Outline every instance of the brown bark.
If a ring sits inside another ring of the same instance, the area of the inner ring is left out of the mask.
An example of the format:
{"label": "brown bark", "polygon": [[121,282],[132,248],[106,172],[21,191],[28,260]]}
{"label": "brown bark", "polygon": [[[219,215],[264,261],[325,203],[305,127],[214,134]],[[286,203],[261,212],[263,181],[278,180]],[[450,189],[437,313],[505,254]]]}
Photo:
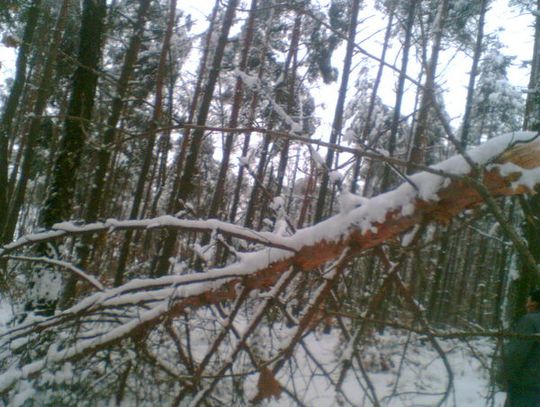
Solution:
{"label": "brown bark", "polygon": [[[327,222],[300,231],[305,236],[318,236],[309,243],[291,238],[297,245],[294,252],[280,252],[264,266],[262,262],[274,253],[266,251],[254,253],[247,264],[230,266],[228,275],[222,275],[218,269],[208,273],[161,280],[151,279],[138,281],[136,286],[130,285],[105,294],[114,298],[113,307],[120,306],[124,298],[123,306],[136,306],[143,315],[138,323],[129,322],[115,330],[114,334],[108,332],[103,336],[82,342],[80,347],[75,346],[56,356],[50,363],[61,363],[67,360],[75,360],[118,344],[123,338],[145,334],[147,329],[182,314],[192,312],[194,308],[233,299],[238,297],[238,283],[246,290],[270,287],[288,271],[308,272],[342,257],[346,252],[347,260],[364,252],[368,249],[376,247],[408,231],[417,223],[429,221],[446,222],[464,209],[483,203],[484,198],[475,187],[471,179],[451,177],[447,185],[438,190],[438,201],[425,201],[417,197],[411,201],[415,208],[405,216],[400,208],[388,211],[383,219],[371,222],[370,230],[364,232],[359,224],[360,216],[346,217],[339,215]],[[492,164],[512,163],[527,169],[538,169],[540,165],[540,138],[526,142],[493,159]],[[521,194],[529,190],[524,186],[515,187],[511,184],[518,179],[520,171],[502,176],[496,167],[482,171],[482,185],[494,196]],[[51,328],[71,319],[78,319],[94,312],[101,313],[107,301],[100,293],[99,302],[88,301],[86,305],[63,313],[21,329],[16,335],[25,335],[25,328],[37,332]],[[146,309],[145,304],[159,299],[150,295],[152,289],[168,288],[174,289],[174,295],[166,295],[162,304]],[[342,233],[338,239],[327,232],[329,224],[335,225],[335,221],[339,221]],[[203,291],[196,291],[189,294],[181,288],[190,285],[201,287],[204,282],[210,282]],[[34,363],[28,377],[39,374],[39,370],[49,365],[39,361]],[[3,389],[8,389],[18,378],[14,375],[3,383]],[[530,188],[540,185],[540,176],[536,175]],[[138,290],[147,294],[140,301],[135,294]],[[51,233],[46,233],[47,239],[51,239]],[[277,294],[278,283],[273,290]],[[6,256],[6,249],[0,256]]]}
{"label": "brown bark", "polygon": [[[469,178],[451,180],[448,186],[438,191],[439,201],[435,202],[416,199],[414,212],[406,216],[401,214],[401,210],[395,210],[387,213],[384,221],[375,223],[372,229],[364,233],[352,222],[347,233],[338,240],[328,240],[322,239],[312,244],[303,246],[295,253],[271,264],[267,267],[253,272],[242,280],[242,284],[255,288],[269,287],[279,275],[293,265],[306,272],[337,258],[345,248],[351,248],[351,254],[357,255],[366,250],[377,246],[401,234],[420,222],[431,221],[445,223],[465,209],[483,203],[483,198],[479,192],[471,183]],[[540,140],[535,140],[515,147],[499,157],[494,163],[513,163],[527,169],[540,168]],[[530,192],[528,188],[522,185],[515,188],[511,184],[519,177],[517,172],[502,177],[496,169],[483,171],[483,185],[494,197],[516,195]],[[236,279],[223,285],[221,289],[213,291],[211,295],[207,293],[186,300],[186,305],[204,305],[211,302],[229,299],[234,295],[234,285],[240,282],[240,279]],[[536,184],[540,184],[540,179]]]}
{"label": "brown bark", "polygon": [[8,168],[9,152],[8,148],[12,127],[19,101],[21,97],[26,80],[26,73],[28,60],[41,5],[41,0],[34,0],[29,7],[26,20],[26,24],[22,40],[17,57],[15,78],[4,108],[0,123],[0,231],[2,230],[7,219],[8,207]]}
{"label": "brown bark", "polygon": [[[219,217],[219,208],[223,201],[224,188],[225,186],[234,139],[233,134],[229,133],[226,137],[223,149],[223,157],[216,183],[208,214],[209,218]],[[253,37],[255,17],[257,5],[257,0],[252,0],[249,17],[248,19],[239,69],[242,72],[246,72],[249,53]],[[244,87],[241,77],[237,77],[232,109],[229,121],[229,127],[233,128],[237,126],[241,108],[243,103]]]}
{"label": "brown bark", "polygon": [[[345,102],[352,62],[353,53],[355,46],[356,29],[360,4],[360,0],[354,0],[352,3],[351,16],[348,33],[346,54],[344,59],[342,76],[340,86],[338,99],[335,110],[330,138],[330,143],[336,143],[338,136],[342,131]],[[333,150],[329,148],[325,161],[326,167],[329,171],[324,171],[320,186],[314,221],[316,223],[323,219],[325,212],[325,203],[328,192],[328,185],[330,180],[328,172],[333,168],[334,154]]]}
{"label": "brown bark", "polygon": [[[238,0],[231,0],[228,4],[218,42],[214,55],[205,90],[200,105],[197,117],[197,124],[203,126],[205,125],[213,97],[215,87],[218,79],[226,45],[228,40],[229,32],[234,20]],[[196,128],[193,132],[190,142],[189,152],[186,158],[184,169],[175,189],[172,193],[170,209],[174,212],[178,212],[183,206],[185,200],[191,196],[195,189],[195,182],[200,149],[203,141],[204,131],[202,128]],[[166,236],[160,252],[156,259],[153,274],[157,276],[166,275],[170,264],[169,260],[174,250],[177,235],[175,231],[169,231]]]}
{"label": "brown bark", "polygon": [[484,34],[484,28],[485,18],[487,10],[488,0],[482,0],[481,2],[476,41],[471,69],[469,76],[469,80],[465,110],[463,118],[463,122],[461,136],[461,144],[463,148],[467,147],[470,129],[471,116],[473,104],[474,91],[480,58],[482,53]]}
{"label": "brown bark", "polygon": [[[163,40],[158,68],[156,76],[156,92],[154,100],[154,109],[152,118],[147,133],[147,142],[141,170],[138,179],[130,214],[130,219],[136,219],[138,216],[148,174],[154,154],[153,152],[162,112],[163,94],[163,88],[166,72],[166,64],[175,20],[177,0],[171,0],[167,29]],[[115,275],[114,281],[115,287],[122,284],[130,249],[133,232],[128,229],[123,243]]]}
{"label": "brown bark", "polygon": [[30,174],[31,167],[34,157],[34,152],[36,140],[39,133],[42,122],[40,117],[45,109],[50,92],[51,86],[51,78],[56,61],[57,53],[63,31],[68,9],[68,1],[64,0],[60,9],[50,45],[48,55],[42,75],[33,110],[33,114],[27,134],[27,141],[24,151],[23,159],[20,172],[21,173],[13,194],[10,200],[9,210],[2,233],[3,242],[9,242],[13,237],[20,209],[23,203]]}
{"label": "brown bark", "polygon": [[[435,101],[435,85],[436,73],[443,35],[443,30],[448,12],[449,0],[442,0],[438,8],[436,20],[438,23],[433,29],[433,41],[431,49],[431,56],[428,64],[426,68],[426,79],[422,91],[422,99],[420,107],[412,146],[409,159],[411,163],[417,164],[421,164],[425,162],[425,149],[427,145],[427,133],[429,126],[429,114]],[[414,172],[414,168],[410,166],[408,173]]]}
{"label": "brown bark", "polygon": [[[394,156],[399,128],[399,123],[401,116],[401,107],[403,99],[405,87],[405,82],[407,74],[413,29],[414,22],[416,14],[416,9],[418,4],[418,0],[410,0],[407,19],[405,27],[405,37],[403,46],[401,66],[396,92],[396,97],[393,114],[388,145],[388,151],[390,156]],[[384,192],[390,187],[390,169],[387,164],[384,169],[383,176],[381,183],[381,191]]]}
{"label": "brown bark", "polygon": [[[82,152],[85,146],[93,111],[95,95],[98,79],[97,69],[101,58],[102,38],[105,29],[104,24],[107,8],[105,0],[84,0],[83,7],[78,55],[78,65],[73,76],[72,87],[62,137],[60,141],[59,152],[54,163],[46,201],[40,213],[40,224],[46,228],[51,228],[55,223],[69,219],[72,215],[72,206],[75,195],[76,186],[76,177],[81,165]],[[26,308],[46,315],[54,312],[58,298],[55,298],[57,294],[50,290],[50,280],[60,278],[56,273],[50,273],[50,269],[44,268],[34,275],[29,283],[30,289]],[[51,249],[45,245],[37,246],[38,255],[51,256]]]}

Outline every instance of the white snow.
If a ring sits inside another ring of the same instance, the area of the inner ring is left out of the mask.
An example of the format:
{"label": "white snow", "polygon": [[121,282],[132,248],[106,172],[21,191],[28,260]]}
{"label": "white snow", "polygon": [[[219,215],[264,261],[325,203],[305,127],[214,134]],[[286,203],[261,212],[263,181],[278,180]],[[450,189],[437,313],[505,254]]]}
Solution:
{"label": "white snow", "polygon": [[[382,406],[387,407],[405,407],[436,406],[441,400],[447,384],[448,378],[445,368],[434,350],[418,336],[414,334],[409,339],[406,332],[398,332],[387,329],[384,335],[377,336],[357,350]],[[440,341],[451,366],[454,379],[454,386],[448,398],[441,406],[448,407],[502,407],[506,394],[499,392],[492,393],[487,372],[483,364],[490,366],[493,345],[487,340],[479,339],[466,344],[455,340]],[[366,385],[356,367],[356,374],[349,370],[342,387],[343,392],[339,393],[323,374],[312,374],[319,369],[300,346],[295,355],[300,368],[292,373],[284,369],[277,378],[281,384],[304,395],[301,399],[304,405],[323,407],[339,406],[344,399],[349,400],[353,405],[369,407],[373,405],[366,397]],[[354,361],[353,349],[344,345],[338,334],[324,334],[316,332],[306,337],[304,343],[312,355],[316,355],[318,360],[331,374],[335,383],[341,370],[341,364],[345,361]],[[278,407],[290,404],[290,399],[283,393],[278,400],[268,400],[263,404],[267,407]],[[474,347],[475,353],[470,352],[469,346]],[[408,338],[411,342],[406,345]]]}
{"label": "white snow", "polygon": [[323,168],[326,166],[325,161],[322,157],[317,150],[316,151],[312,145],[309,145],[309,149],[311,154],[311,156],[314,161],[319,168]]}
{"label": "white snow", "polygon": [[[104,306],[108,307],[144,303],[146,308],[141,307],[136,318],[128,320],[111,329],[101,332],[96,330],[95,335],[79,340],[72,345],[61,350],[51,349],[46,359],[36,360],[20,369],[11,369],[0,375],[0,391],[7,389],[14,383],[35,373],[52,363],[63,363],[74,356],[118,340],[130,334],[146,321],[156,320],[167,312],[175,301],[218,289],[233,279],[263,270],[275,263],[294,256],[294,250],[320,242],[337,240],[354,229],[364,232],[376,229],[378,223],[383,222],[389,211],[411,211],[410,206],[418,198],[437,201],[439,189],[445,185],[445,176],[424,172],[412,176],[411,180],[417,186],[418,191],[408,182],[395,190],[362,202],[361,206],[340,214],[316,225],[300,230],[291,236],[278,236],[274,234],[257,232],[215,220],[201,221],[189,221],[168,216],[148,220],[110,221],[85,226],[63,223],[55,226],[59,230],[32,235],[32,239],[37,240],[60,236],[68,232],[75,233],[90,231],[107,230],[111,227],[144,227],[173,226],[212,231],[219,229],[260,241],[278,244],[289,249],[270,247],[254,252],[241,254],[239,262],[220,268],[215,268],[203,273],[183,275],[172,275],[155,279],[135,279],[122,286],[94,294],[82,300],[74,307],[58,313],[54,318],[75,314],[83,310],[89,311]],[[470,157],[481,166],[499,154],[511,143],[532,138],[534,133],[511,133],[492,140],[469,152]],[[431,168],[458,175],[468,173],[469,166],[463,157],[456,156]],[[17,327],[19,333],[27,329],[33,329],[37,326],[46,327],[55,319],[44,319],[40,321],[28,321]],[[540,172],[532,170],[521,170],[528,185],[540,183]],[[27,236],[10,245],[11,249],[23,246],[30,241]],[[426,381],[404,379],[402,383],[427,386]],[[479,396],[469,394],[463,403],[475,403]],[[386,389],[385,376],[381,375],[375,382]],[[401,404],[390,404],[397,406],[409,406],[407,398],[398,397],[393,399],[406,400]],[[280,208],[283,199],[278,197],[273,204]],[[356,387],[346,391],[358,395],[360,390]],[[0,342],[9,341],[9,330]],[[420,390],[414,386],[412,390],[402,389],[401,393]],[[276,283],[270,294],[279,288]],[[330,394],[326,394],[326,398],[336,399]],[[456,391],[456,399],[462,396]],[[325,405],[321,400],[317,405]]]}
{"label": "white snow", "polygon": [[347,191],[342,191],[339,198],[340,208],[340,214],[347,214],[352,210],[361,206],[362,205],[367,203],[370,200],[355,194],[353,194]]}

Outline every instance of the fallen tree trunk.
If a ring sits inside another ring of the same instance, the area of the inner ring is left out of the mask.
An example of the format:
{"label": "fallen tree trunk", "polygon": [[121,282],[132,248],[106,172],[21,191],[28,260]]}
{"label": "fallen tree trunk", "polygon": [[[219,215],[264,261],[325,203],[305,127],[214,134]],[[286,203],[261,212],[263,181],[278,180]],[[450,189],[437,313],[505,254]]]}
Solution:
{"label": "fallen tree trunk", "polygon": [[[468,152],[467,158],[456,156],[430,168],[430,172],[423,172],[410,177],[409,182],[392,191],[368,200],[365,204],[346,213],[341,213],[316,225],[300,230],[292,236],[286,237],[275,236],[271,241],[272,246],[256,252],[239,254],[239,261],[226,267],[213,269],[204,273],[168,276],[156,279],[138,279],[80,300],[78,304],[50,318],[18,326],[0,336],[0,347],[31,333],[35,333],[106,310],[124,309],[128,307],[137,307],[137,317],[86,339],[79,339],[71,346],[48,354],[47,358],[0,375],[0,392],[7,390],[19,379],[37,374],[48,364],[76,360],[118,343],[124,338],[136,336],[164,320],[190,311],[194,308],[233,299],[239,294],[238,285],[253,289],[270,288],[284,272],[292,268],[307,272],[338,258],[345,251],[350,255],[356,255],[406,233],[418,223],[431,221],[446,222],[465,209],[483,203],[488,192],[492,197],[531,193],[540,183],[540,137],[534,133],[511,133],[492,140]],[[60,237],[56,230],[48,234],[38,234],[10,246],[0,253],[1,257],[36,240],[54,239]],[[82,229],[95,232],[108,231],[104,224],[80,226],[61,224],[62,235],[83,233]],[[231,233],[240,238],[253,239],[253,234],[231,227]],[[147,227],[172,227],[169,223],[150,221]],[[194,230],[192,224],[185,224],[186,229]],[[208,224],[195,229],[207,230]],[[220,224],[219,229],[226,232],[227,228]]]}

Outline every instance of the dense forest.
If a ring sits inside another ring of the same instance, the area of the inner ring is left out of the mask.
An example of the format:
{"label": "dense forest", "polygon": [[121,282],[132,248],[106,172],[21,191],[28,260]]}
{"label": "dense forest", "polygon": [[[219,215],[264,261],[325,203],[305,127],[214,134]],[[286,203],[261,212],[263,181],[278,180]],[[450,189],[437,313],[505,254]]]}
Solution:
{"label": "dense forest", "polygon": [[[530,73],[528,89],[517,88],[507,77],[515,60],[506,54],[498,33],[486,30],[486,22],[501,0],[214,0],[207,15],[193,14],[181,0],[1,0],[0,33],[3,50],[13,51],[12,69],[0,78],[0,311],[9,316],[0,327],[0,404],[8,406],[198,406],[287,405],[387,406],[400,397],[399,382],[414,365],[414,344],[431,349],[442,376],[428,404],[417,401],[431,390],[418,388],[405,405],[451,405],[455,377],[445,340],[452,339],[479,358],[487,381],[510,323],[520,316],[529,290],[540,287],[540,198],[534,193],[540,182],[540,1],[508,0],[509,10],[532,16],[530,60],[523,63]],[[447,63],[449,54],[459,54],[466,62],[466,84],[448,83]],[[445,107],[450,89],[466,86],[462,113],[456,120]],[[393,385],[382,395],[376,374],[392,374]],[[330,401],[314,398],[315,388],[323,389]],[[494,406],[494,386],[484,405]]]}

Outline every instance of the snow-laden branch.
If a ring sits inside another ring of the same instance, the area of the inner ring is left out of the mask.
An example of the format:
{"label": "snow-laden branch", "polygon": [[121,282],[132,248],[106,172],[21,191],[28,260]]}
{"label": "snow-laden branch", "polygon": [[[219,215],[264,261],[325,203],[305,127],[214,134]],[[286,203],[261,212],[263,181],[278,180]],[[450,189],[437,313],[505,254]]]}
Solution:
{"label": "snow-laden branch", "polygon": [[156,218],[137,220],[125,220],[109,219],[104,222],[99,222],[88,224],[79,224],[72,222],[64,222],[53,225],[52,230],[25,235],[0,249],[0,257],[26,246],[56,239],[67,236],[100,233],[133,229],[160,229],[169,228],[197,232],[217,232],[248,241],[286,250],[294,251],[293,247],[289,246],[280,236],[269,232],[260,232],[215,219],[203,220],[190,220],[177,218],[169,215],[165,215]]}
{"label": "snow-laden branch", "polygon": [[92,276],[88,274],[79,268],[68,262],[50,258],[44,257],[22,256],[7,256],[8,259],[31,262],[44,263],[54,265],[65,269],[72,272],[79,278],[87,282],[93,286],[99,291],[103,291],[104,287],[99,280]]}
{"label": "snow-laden branch", "polygon": [[[33,331],[57,325],[59,321],[88,317],[103,310],[133,307],[138,310],[137,318],[119,320],[117,326],[103,331],[96,331],[92,338],[80,339],[60,351],[49,352],[47,358],[0,375],[0,392],[9,389],[17,380],[39,373],[46,365],[80,358],[116,344],[123,339],[160,323],[164,318],[183,314],[194,308],[236,298],[239,284],[248,289],[272,287],[280,276],[292,267],[296,270],[308,271],[338,258],[345,249],[353,256],[408,231],[422,221],[447,221],[464,209],[483,202],[483,196],[467,178],[472,170],[463,156],[456,156],[433,167],[437,171],[454,174],[450,177],[426,172],[416,174],[411,177],[416,189],[408,182],[394,190],[370,199],[358,208],[337,215],[316,225],[298,231],[290,237],[280,237],[251,231],[221,222],[216,223],[220,229],[245,238],[253,236],[259,242],[267,241],[273,246],[251,253],[240,253],[238,263],[191,275],[173,275],[155,279],[143,279],[133,280],[119,287],[100,292],[81,300],[78,304],[46,320],[19,327],[2,335],[2,343],[10,343],[26,329]],[[468,151],[468,156],[482,171],[482,186],[493,196],[514,195],[533,191],[540,183],[540,140],[535,133],[509,133],[491,140],[479,147]],[[96,224],[84,226],[65,224],[62,229],[24,239],[7,246],[2,253],[26,245],[34,239],[48,239],[47,233],[57,237],[63,234],[91,232],[116,226],[105,223],[100,226]],[[153,220],[116,222],[122,226],[159,227],[163,224]],[[189,221],[200,226],[195,230],[214,229],[218,227],[209,227],[208,221]],[[168,216],[166,226],[174,227],[176,221],[185,222]]]}

